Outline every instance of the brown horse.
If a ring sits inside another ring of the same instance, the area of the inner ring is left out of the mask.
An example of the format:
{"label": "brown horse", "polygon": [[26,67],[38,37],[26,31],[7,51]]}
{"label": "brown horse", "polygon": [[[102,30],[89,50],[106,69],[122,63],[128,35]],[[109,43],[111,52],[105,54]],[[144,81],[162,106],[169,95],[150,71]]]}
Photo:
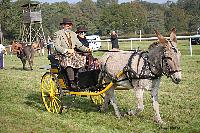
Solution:
{"label": "brown horse", "polygon": [[33,43],[30,45],[24,43],[16,42],[18,41],[13,41],[11,45],[12,45],[11,48],[13,53],[18,55],[17,56],[19,59],[20,57],[21,62],[22,61],[24,71],[26,68],[25,69],[26,61],[27,59],[29,63],[29,65],[31,70],[33,70],[33,61],[35,52],[35,48],[36,49],[38,48],[38,44],[37,43]]}

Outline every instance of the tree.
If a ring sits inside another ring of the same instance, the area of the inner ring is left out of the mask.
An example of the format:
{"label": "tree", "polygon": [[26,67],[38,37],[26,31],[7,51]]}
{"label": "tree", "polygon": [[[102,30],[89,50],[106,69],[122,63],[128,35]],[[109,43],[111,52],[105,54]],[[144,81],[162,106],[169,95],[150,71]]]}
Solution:
{"label": "tree", "polygon": [[183,32],[188,30],[188,17],[189,17],[185,12],[184,10],[177,7],[177,6],[173,6],[171,7],[167,9],[166,8],[165,15],[165,26],[168,32],[173,26],[174,28],[174,25],[179,32]]}
{"label": "tree", "polygon": [[146,9],[148,10],[147,15],[147,22],[145,26],[144,24],[144,27],[145,33],[149,34],[154,33],[154,30],[157,29],[162,33],[165,33],[165,26],[164,17],[165,19],[164,14],[164,8],[160,5],[155,3],[151,4],[153,3],[145,3]]}
{"label": "tree", "polygon": [[89,27],[89,33],[93,33],[92,32],[94,33],[96,30],[96,28],[94,20],[96,20],[98,12],[97,14],[97,8],[95,4],[92,0],[82,0],[82,1],[76,4],[76,9],[79,9],[79,15],[81,16],[78,16],[77,21],[77,28],[80,25],[84,25],[88,27]]}
{"label": "tree", "polygon": [[178,7],[185,11],[187,15],[188,20],[187,25],[188,23],[188,31],[192,32],[196,32],[197,28],[199,28],[200,26],[200,1],[198,0],[178,0],[177,3],[177,7]]}
{"label": "tree", "polygon": [[105,7],[107,7],[114,4],[118,4],[118,0],[97,0],[97,7],[101,9]]}

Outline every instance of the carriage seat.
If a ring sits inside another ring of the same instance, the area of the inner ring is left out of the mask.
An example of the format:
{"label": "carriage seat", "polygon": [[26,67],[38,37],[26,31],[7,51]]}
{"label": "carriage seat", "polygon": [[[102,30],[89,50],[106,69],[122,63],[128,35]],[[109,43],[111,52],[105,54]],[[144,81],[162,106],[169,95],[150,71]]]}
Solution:
{"label": "carriage seat", "polygon": [[50,60],[51,66],[54,65],[55,66],[59,66],[59,61],[56,59],[55,59],[54,55],[50,54],[49,56],[48,54],[48,60]]}
{"label": "carriage seat", "polygon": [[48,54],[48,59],[50,62],[51,68],[51,72],[54,73],[59,73],[57,72],[62,69],[61,68],[59,61],[56,59],[55,60],[55,56],[51,54],[49,56]]}

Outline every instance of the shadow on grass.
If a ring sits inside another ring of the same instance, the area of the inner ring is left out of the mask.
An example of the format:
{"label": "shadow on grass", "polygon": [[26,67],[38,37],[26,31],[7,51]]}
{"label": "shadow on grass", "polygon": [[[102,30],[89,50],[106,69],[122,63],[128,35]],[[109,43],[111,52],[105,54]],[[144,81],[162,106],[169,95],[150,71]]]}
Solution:
{"label": "shadow on grass", "polygon": [[10,69],[15,70],[27,71],[31,71],[31,69],[25,68],[24,70],[21,66],[21,68],[17,68],[13,67]]}
{"label": "shadow on grass", "polygon": [[[78,113],[79,111],[82,112],[99,112],[100,106],[95,104],[91,102],[90,98],[86,97],[83,97],[73,96],[68,95],[63,97],[63,102],[64,108],[63,113],[68,111],[68,109],[75,109]],[[41,96],[39,92],[32,92],[32,94],[30,94],[25,98],[27,99],[25,103],[26,105],[27,103],[27,105],[32,107],[43,111],[47,111],[43,103]]]}
{"label": "shadow on grass", "polygon": [[100,110],[100,105],[97,105],[93,103],[89,97],[84,97],[76,96],[66,95],[68,96],[64,96],[64,101],[63,99],[64,107],[65,107],[63,111],[64,112],[68,111],[68,109],[76,109],[77,112],[99,112]]}
{"label": "shadow on grass", "polygon": [[26,98],[27,99],[25,103],[26,104],[29,106],[39,109],[39,110],[46,111],[45,107],[42,101],[40,93],[36,92],[32,92],[34,93],[28,95]]}

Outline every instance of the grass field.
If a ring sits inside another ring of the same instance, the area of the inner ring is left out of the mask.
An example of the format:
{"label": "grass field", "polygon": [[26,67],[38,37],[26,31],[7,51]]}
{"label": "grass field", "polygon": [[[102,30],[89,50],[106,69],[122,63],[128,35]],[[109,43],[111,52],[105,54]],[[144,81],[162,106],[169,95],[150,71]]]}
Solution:
{"label": "grass field", "polygon": [[[200,96],[199,98],[200,90],[200,78],[199,74],[200,70],[200,46],[193,46],[193,56],[190,56],[188,42],[181,40],[179,48],[182,53],[182,82],[178,85],[173,84],[170,79],[163,77],[159,93],[160,110],[162,118],[168,124],[164,127],[161,127],[154,122],[153,121],[153,115],[154,115],[149,92],[145,92],[145,97],[144,101],[145,107],[144,111],[138,116],[128,116],[118,119],[114,116],[114,111],[110,105],[108,113],[102,113],[98,111],[98,106],[92,103],[88,97],[66,97],[68,103],[71,103],[71,107],[67,110],[64,110],[62,114],[55,114],[47,112],[41,100],[40,93],[40,84],[41,76],[48,70],[40,69],[49,64],[46,56],[39,56],[36,54],[34,67],[34,71],[26,71],[22,70],[22,65],[19,59],[15,56],[5,55],[5,69],[0,70],[0,133],[20,133],[24,132],[31,133],[44,133],[48,132],[53,133],[93,133],[139,133],[168,132],[172,133],[176,132],[181,133],[196,133],[200,132]],[[134,96],[130,90],[122,91],[116,91],[118,104],[121,111],[125,111],[130,108],[134,108],[135,104],[134,100]],[[120,45],[120,49],[126,49],[126,43]],[[102,55],[102,52],[95,52],[94,55],[98,56]],[[135,45],[133,46],[136,48],[139,46]],[[146,45],[143,49],[147,49]]]}

